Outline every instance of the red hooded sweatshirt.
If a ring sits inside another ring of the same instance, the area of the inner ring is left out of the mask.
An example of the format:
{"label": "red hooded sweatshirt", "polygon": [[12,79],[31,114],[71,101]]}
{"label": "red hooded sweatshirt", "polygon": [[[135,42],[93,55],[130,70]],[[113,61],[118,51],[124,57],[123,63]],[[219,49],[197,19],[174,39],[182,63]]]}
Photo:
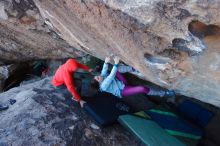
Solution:
{"label": "red hooded sweatshirt", "polygon": [[85,65],[81,64],[75,60],[73,59],[68,59],[65,64],[61,65],[57,70],[54,76],[53,77],[52,81],[52,85],[57,86],[61,86],[59,85],[65,84],[69,91],[72,95],[78,102],[80,99],[80,97],[75,89],[75,87],[73,81],[73,74],[76,70],[80,68],[86,71],[90,70],[88,69],[90,68]]}

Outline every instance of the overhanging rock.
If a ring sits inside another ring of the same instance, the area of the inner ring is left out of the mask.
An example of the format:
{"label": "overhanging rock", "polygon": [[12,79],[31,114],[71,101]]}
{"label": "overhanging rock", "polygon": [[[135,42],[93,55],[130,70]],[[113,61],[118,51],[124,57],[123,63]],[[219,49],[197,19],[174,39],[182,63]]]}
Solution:
{"label": "overhanging rock", "polygon": [[66,40],[71,45],[102,59],[106,56],[112,54],[120,56],[123,61],[137,69],[144,74],[146,79],[159,85],[170,89],[174,89],[180,93],[212,104],[216,106],[220,107],[220,70],[219,66],[220,62],[219,46],[217,44],[214,49],[208,44],[217,43],[219,39],[219,33],[207,34],[209,38],[207,42],[205,36],[202,38],[191,34],[188,28],[190,23],[194,21],[199,21],[207,25],[215,25],[217,29],[220,24],[220,2],[217,0],[210,1],[200,0],[191,0],[187,1],[183,0],[178,1],[172,0],[167,1],[159,0],[125,0],[121,1],[113,0],[60,0],[52,1],[34,0],[42,15],[46,19],[58,30],[62,38]]}
{"label": "overhanging rock", "polygon": [[71,57],[77,57],[81,54],[77,54],[77,50],[69,45],[66,41],[62,39],[54,32],[55,30],[50,29],[50,26],[46,25],[47,21],[43,19],[40,15],[38,10],[32,0],[27,1],[25,0],[18,1],[16,0],[5,0],[0,2],[0,65],[12,63],[22,62],[31,60],[44,59],[61,59]]}

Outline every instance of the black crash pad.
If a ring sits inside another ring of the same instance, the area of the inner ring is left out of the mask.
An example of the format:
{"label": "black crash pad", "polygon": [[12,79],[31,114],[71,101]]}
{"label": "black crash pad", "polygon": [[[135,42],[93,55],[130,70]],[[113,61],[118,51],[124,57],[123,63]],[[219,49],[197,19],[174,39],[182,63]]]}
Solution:
{"label": "black crash pad", "polygon": [[92,116],[97,123],[101,126],[105,126],[115,124],[113,123],[117,122],[117,118],[121,115],[122,115],[134,112],[133,111],[133,110],[120,99],[117,97],[105,92],[99,92],[97,93],[91,97],[84,97],[83,99],[87,102],[84,106],[84,108],[88,114]]}

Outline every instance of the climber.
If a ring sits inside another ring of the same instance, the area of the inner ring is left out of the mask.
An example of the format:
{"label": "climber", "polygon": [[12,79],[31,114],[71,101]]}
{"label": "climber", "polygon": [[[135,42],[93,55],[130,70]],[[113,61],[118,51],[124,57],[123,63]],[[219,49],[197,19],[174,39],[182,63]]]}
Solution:
{"label": "climber", "polygon": [[114,63],[115,63],[112,69],[110,74],[107,73],[110,60],[110,57],[106,57],[105,60],[101,73],[101,75],[95,76],[93,80],[91,82],[92,87],[97,88],[98,88],[102,91],[108,92],[120,98],[127,96],[133,95],[137,94],[142,93],[153,96],[166,97],[171,97],[175,96],[174,91],[167,90],[167,91],[151,89],[151,88],[144,86],[130,86],[127,81],[121,73],[118,71],[123,70],[121,69],[118,70],[119,67],[120,69],[119,63],[119,58],[116,56],[114,59]]}
{"label": "climber", "polygon": [[73,73],[78,69],[83,69],[83,70],[91,72],[92,70],[87,67],[87,66],[80,63],[73,59],[69,59],[64,63],[66,64],[61,65],[57,70],[54,76],[53,77],[52,81],[52,85],[57,86],[59,86],[65,84],[65,85],[69,91],[72,95],[73,100],[74,100],[80,103],[80,105],[82,108],[85,103],[86,102],[82,100],[78,94],[75,88],[73,81]]}

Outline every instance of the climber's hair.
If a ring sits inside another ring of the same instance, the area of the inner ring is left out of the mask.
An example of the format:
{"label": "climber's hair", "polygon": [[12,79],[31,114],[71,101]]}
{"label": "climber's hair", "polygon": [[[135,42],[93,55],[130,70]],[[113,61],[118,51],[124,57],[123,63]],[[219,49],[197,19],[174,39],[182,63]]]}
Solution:
{"label": "climber's hair", "polygon": [[91,87],[95,89],[98,89],[99,87],[99,82],[95,79],[93,78],[91,81]]}

